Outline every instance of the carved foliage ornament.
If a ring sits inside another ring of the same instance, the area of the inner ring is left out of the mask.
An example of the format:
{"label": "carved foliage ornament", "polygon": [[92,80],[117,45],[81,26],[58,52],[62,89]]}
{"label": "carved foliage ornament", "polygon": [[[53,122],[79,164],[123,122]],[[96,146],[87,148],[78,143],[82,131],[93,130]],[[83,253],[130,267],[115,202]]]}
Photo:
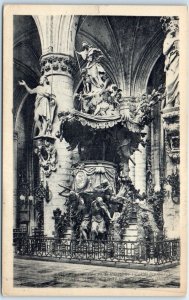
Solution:
{"label": "carved foliage ornament", "polygon": [[157,90],[154,89],[151,94],[144,93],[140,94],[139,93],[137,97],[126,97],[120,104],[120,113],[122,121],[127,123],[127,127],[132,131],[136,131],[135,127],[138,125],[139,129],[143,128],[144,126],[149,124],[152,120],[151,111],[154,106],[165,99],[165,87],[162,85],[160,85]]}
{"label": "carved foliage ornament", "polygon": [[167,153],[170,158],[176,162],[179,163],[180,157],[180,153],[179,149],[180,145],[180,139],[178,135],[171,135],[167,134],[166,137],[166,139],[165,144]]}
{"label": "carved foliage ornament", "polygon": [[41,57],[41,73],[46,75],[50,75],[60,73],[60,74],[64,73],[73,74],[76,67],[74,59],[72,57],[60,54],[54,54],[50,53],[52,54],[48,54]]}
{"label": "carved foliage ornament", "polygon": [[179,110],[175,108],[172,108],[168,110],[164,109],[163,112],[163,126],[165,130],[165,141],[166,151],[168,155],[171,159],[177,163],[179,163],[180,155],[180,143],[179,124]]}
{"label": "carved foliage ornament", "polygon": [[54,142],[46,139],[39,139],[38,141],[37,139],[36,149],[35,147],[34,152],[38,155],[40,168],[42,169],[43,174],[47,177],[48,177],[52,174],[51,173],[56,171],[57,167],[56,168],[57,160],[57,150],[55,149]]}

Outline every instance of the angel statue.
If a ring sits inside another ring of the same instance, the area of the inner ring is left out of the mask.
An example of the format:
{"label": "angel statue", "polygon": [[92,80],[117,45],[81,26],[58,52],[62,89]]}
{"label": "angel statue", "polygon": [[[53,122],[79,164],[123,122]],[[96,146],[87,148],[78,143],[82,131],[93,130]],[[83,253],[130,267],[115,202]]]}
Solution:
{"label": "angel statue", "polygon": [[39,85],[35,88],[33,89],[29,88],[25,81],[24,80],[20,81],[19,80],[19,85],[24,86],[26,90],[29,94],[37,94],[36,97],[35,103],[34,120],[38,129],[39,129],[39,136],[46,135],[50,135],[52,130],[52,126],[56,104],[55,100],[56,96],[52,93],[51,87],[48,80],[46,76],[42,76],[40,79]]}
{"label": "angel statue", "polygon": [[[83,42],[82,45],[82,50],[81,52],[77,52],[82,58],[83,60],[87,61],[87,64],[85,68],[86,74],[86,78],[88,85],[91,84],[91,89],[90,91],[91,93],[98,92],[100,88],[101,89],[103,88],[104,84],[102,77],[105,73],[105,71],[103,67],[99,64],[100,59],[103,57],[101,50],[97,48],[94,48],[86,43],[87,42]],[[89,92],[89,90],[86,91]]]}
{"label": "angel statue", "polygon": [[97,116],[113,116],[116,114],[116,110],[119,105],[119,103],[121,96],[121,91],[116,84],[112,84],[112,83],[105,70],[102,66],[100,62],[103,57],[102,51],[98,48],[93,47],[86,42],[82,42],[82,52],[77,52],[76,50],[76,55],[80,55],[85,62],[86,60],[86,65],[84,69],[80,69],[83,83],[83,91],[75,95],[77,101],[79,101],[81,109],[83,112]]}

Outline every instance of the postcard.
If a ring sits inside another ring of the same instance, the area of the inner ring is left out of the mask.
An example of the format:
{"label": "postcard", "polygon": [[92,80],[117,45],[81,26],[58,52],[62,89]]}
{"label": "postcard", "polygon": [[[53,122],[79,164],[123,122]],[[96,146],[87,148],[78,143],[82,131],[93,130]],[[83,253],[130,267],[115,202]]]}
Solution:
{"label": "postcard", "polygon": [[186,277],[187,177],[186,173],[187,141],[187,83],[187,8],[183,6],[51,5],[5,5],[3,20],[3,294],[10,296],[185,296],[187,283]]}

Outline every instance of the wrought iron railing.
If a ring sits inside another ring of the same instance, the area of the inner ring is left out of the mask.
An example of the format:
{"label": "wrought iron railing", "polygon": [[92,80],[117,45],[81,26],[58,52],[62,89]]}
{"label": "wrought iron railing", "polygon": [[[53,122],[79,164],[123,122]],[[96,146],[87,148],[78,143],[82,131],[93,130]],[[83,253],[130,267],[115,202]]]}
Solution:
{"label": "wrought iron railing", "polygon": [[178,262],[180,258],[180,243],[179,239],[171,240],[166,240],[154,242],[134,241],[136,242],[126,241],[95,241],[89,240],[80,242],[76,240],[60,239],[41,237],[31,237],[23,236],[14,240],[15,255],[37,257],[46,257],[63,259],[93,261],[99,261],[122,262],[145,264],[157,264],[159,265],[177,261]]}

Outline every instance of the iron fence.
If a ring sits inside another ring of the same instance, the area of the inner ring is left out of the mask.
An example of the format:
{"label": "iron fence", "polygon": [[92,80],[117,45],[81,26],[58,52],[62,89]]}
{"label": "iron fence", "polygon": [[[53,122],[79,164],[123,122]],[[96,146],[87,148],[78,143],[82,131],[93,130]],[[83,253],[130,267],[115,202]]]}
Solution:
{"label": "iron fence", "polygon": [[165,263],[179,261],[180,257],[180,243],[179,239],[158,241],[154,242],[134,241],[136,242],[128,241],[95,241],[89,240],[80,242],[76,240],[50,238],[44,237],[33,237],[23,236],[14,239],[14,247],[16,255],[25,256],[37,257],[64,258],[72,260],[73,259],[84,261],[99,261],[122,262],[146,264],[156,264],[160,265]]}

